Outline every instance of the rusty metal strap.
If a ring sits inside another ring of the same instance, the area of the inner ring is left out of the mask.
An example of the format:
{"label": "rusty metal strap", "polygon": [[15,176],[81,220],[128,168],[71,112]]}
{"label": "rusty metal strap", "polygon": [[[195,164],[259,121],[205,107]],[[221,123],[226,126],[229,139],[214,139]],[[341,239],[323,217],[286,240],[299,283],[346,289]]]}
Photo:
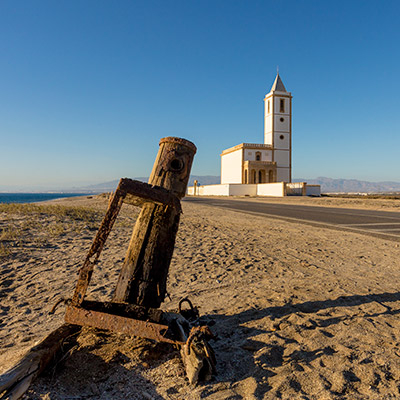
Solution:
{"label": "rusty metal strap", "polygon": [[164,336],[168,329],[167,325],[158,324],[110,314],[84,309],[80,307],[71,306],[66,307],[65,322],[68,323],[77,325],[94,327],[100,329],[108,330],[129,335],[133,335],[158,341],[174,344],[182,345],[185,343],[170,339]]}
{"label": "rusty metal strap", "polygon": [[117,190],[124,194],[124,202],[139,206],[146,202],[151,202],[174,207],[179,212],[181,212],[181,204],[179,198],[168,190],[162,187],[126,178],[122,178],[119,183]]}

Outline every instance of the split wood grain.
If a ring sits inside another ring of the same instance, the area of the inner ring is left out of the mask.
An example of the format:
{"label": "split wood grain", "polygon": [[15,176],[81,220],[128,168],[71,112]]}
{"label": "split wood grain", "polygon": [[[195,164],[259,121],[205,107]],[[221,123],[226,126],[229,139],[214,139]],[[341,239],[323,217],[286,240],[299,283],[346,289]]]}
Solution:
{"label": "split wood grain", "polygon": [[[178,229],[180,217],[180,211],[172,206],[150,203],[145,203],[135,225],[130,242],[114,295],[113,301],[130,303],[148,307],[158,308],[164,300],[166,293],[166,285],[170,263],[175,245],[175,240]],[[196,148],[194,144],[184,139],[168,137],[161,140],[158,154],[149,180],[149,184],[163,187],[179,198],[184,197]]]}

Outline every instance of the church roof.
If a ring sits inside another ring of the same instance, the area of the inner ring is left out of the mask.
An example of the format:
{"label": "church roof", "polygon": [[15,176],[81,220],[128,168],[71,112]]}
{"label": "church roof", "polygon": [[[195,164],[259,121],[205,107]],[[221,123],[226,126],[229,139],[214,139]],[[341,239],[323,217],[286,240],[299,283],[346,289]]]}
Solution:
{"label": "church roof", "polygon": [[279,75],[279,73],[277,73],[277,75],[271,89],[271,91],[274,91],[287,92],[283,83]]}
{"label": "church roof", "polygon": [[229,153],[243,149],[262,150],[269,150],[273,147],[269,144],[262,144],[246,143],[242,143],[240,144],[232,147],[222,151],[221,156],[224,155],[229,154]]}

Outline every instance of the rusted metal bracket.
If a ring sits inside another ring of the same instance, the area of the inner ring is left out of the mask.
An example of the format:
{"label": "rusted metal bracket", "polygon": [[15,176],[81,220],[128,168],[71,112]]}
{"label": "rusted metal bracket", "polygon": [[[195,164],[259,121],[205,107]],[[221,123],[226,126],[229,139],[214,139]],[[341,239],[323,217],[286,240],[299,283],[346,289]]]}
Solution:
{"label": "rusted metal bracket", "polygon": [[169,329],[168,325],[164,325],[147,321],[143,321],[102,312],[95,311],[73,306],[68,306],[65,315],[65,322],[72,324],[95,327],[95,328],[114,331],[120,333],[137,336],[162,342],[181,345],[184,345],[184,343],[173,339],[169,339],[166,335]]}
{"label": "rusted metal bracket", "polygon": [[[79,272],[79,276],[75,291],[70,305],[67,306],[65,318],[66,323],[93,327],[139,336],[158,341],[176,344],[185,344],[177,340],[165,336],[168,330],[168,326],[159,323],[162,314],[162,310],[149,310],[139,306],[121,303],[102,303],[83,300],[90,282],[94,267],[99,257],[120,210],[124,202],[138,206],[148,202],[170,206],[181,212],[181,207],[179,198],[166,189],[161,187],[147,184],[139,181],[122,178],[112,198],[104,218],[83,265]],[[138,319],[141,313],[157,321],[154,322]]]}
{"label": "rusted metal bracket", "polygon": [[180,345],[185,343],[175,339],[175,335],[166,322],[170,319],[164,317],[164,312],[159,309],[147,309],[140,306],[122,303],[105,302],[91,301],[85,300],[81,306],[69,305],[66,310],[65,319],[66,323],[93,327],[125,334],[138,336],[162,342]]}

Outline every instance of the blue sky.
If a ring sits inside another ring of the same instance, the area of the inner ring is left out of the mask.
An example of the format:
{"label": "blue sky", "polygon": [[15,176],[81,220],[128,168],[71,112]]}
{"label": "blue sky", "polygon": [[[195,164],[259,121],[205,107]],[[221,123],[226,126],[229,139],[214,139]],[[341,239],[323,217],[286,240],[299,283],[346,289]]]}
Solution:
{"label": "blue sky", "polygon": [[293,177],[312,178],[320,176],[378,181],[400,181],[400,78],[400,1],[291,1],[187,0],[137,1],[67,0],[48,1],[0,0],[0,185],[64,187],[103,182],[124,177],[149,176],[157,151],[159,138],[179,135],[192,141],[199,147],[191,173],[198,175],[220,175],[220,151],[242,142],[262,143],[263,139],[263,99],[273,83],[278,65],[283,82],[293,96]]}

